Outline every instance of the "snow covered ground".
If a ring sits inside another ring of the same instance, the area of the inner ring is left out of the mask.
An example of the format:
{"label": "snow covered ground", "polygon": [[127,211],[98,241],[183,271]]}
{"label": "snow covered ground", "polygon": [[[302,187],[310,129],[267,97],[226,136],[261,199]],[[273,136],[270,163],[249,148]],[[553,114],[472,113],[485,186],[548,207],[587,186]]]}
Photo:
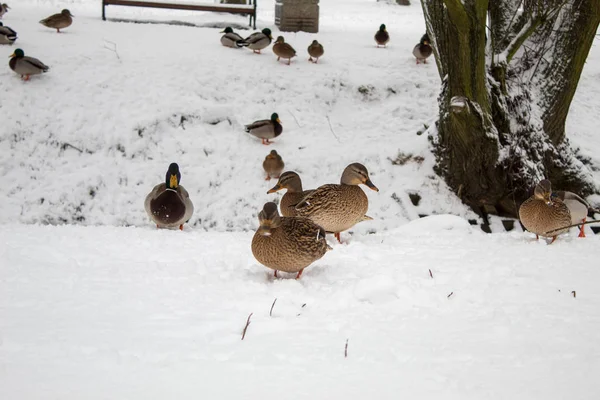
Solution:
{"label": "snow covered ground", "polygon": [[[246,28],[247,18],[222,14],[107,7],[108,18],[185,22],[197,26],[101,22],[99,0],[15,0],[2,22],[20,33],[16,47],[0,46],[0,60],[6,60],[17,46],[52,66],[48,74],[23,83],[6,65],[0,68],[0,360],[0,399],[239,399],[435,398],[478,399],[595,399],[600,387],[595,377],[600,370],[598,264],[600,236],[561,238],[550,247],[519,231],[487,235],[464,220],[473,217],[434,174],[426,136],[418,134],[435,118],[439,78],[434,64],[416,65],[410,51],[425,30],[419,3],[406,8],[368,0],[322,0],[320,34],[283,33],[300,55],[290,66],[279,64],[269,48],[261,55],[220,46],[220,29],[227,25]],[[366,165],[380,193],[368,192],[372,221],[361,223],[332,251],[305,272],[301,280],[275,279],[251,257],[250,242],[261,205],[280,196],[265,194],[276,182],[265,182],[261,163],[272,147],[282,155],[288,169],[299,171],[306,189],[338,180],[345,165],[357,161]],[[197,211],[184,232],[155,231],[143,211],[142,200],[175,160]],[[600,106],[600,49],[596,42],[591,52],[568,121],[568,136],[584,155],[600,166],[596,111]],[[269,148],[243,132],[243,125],[269,116],[278,111],[285,131]],[[73,25],[59,35],[36,22],[67,6],[76,17]],[[273,29],[274,1],[260,0],[257,26]],[[316,37],[325,47],[325,55],[317,66],[307,62],[306,46]],[[385,22],[392,38],[388,49],[375,49],[372,34]],[[391,164],[400,152],[414,157],[403,165]],[[244,341],[239,340],[249,313],[254,313]],[[419,219],[418,214],[451,213],[461,217],[441,216]],[[408,199],[412,192],[423,196],[417,208]],[[491,228],[502,231],[499,218]]]}

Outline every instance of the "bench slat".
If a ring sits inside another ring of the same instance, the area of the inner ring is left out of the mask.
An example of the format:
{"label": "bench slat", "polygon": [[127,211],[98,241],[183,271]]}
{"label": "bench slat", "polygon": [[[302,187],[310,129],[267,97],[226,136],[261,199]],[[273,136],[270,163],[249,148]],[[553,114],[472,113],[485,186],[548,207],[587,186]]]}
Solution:
{"label": "bench slat", "polygon": [[224,12],[246,14],[254,14],[255,9],[254,5],[245,5],[225,4],[221,5],[213,4],[204,4],[181,2],[168,2],[170,3],[161,2],[134,0],[103,0],[105,5],[114,5],[138,7],[152,8],[175,9],[200,11]]}

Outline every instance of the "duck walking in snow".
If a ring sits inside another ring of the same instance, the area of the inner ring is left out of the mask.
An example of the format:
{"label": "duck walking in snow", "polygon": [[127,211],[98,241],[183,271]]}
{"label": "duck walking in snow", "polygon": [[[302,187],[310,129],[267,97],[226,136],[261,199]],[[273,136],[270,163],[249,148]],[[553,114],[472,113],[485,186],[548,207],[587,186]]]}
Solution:
{"label": "duck walking in snow", "polygon": [[416,63],[418,64],[422,61],[423,63],[427,63],[426,59],[431,56],[432,52],[433,52],[428,35],[425,33],[421,38],[419,43],[413,48],[413,54],[416,58]]}
{"label": "duck walking in snow", "polygon": [[0,18],[2,18],[4,14],[6,14],[10,8],[6,3],[2,3],[1,5],[0,3]]}
{"label": "duck walking in snow", "polygon": [[263,162],[263,168],[266,172],[267,176],[265,180],[270,180],[272,176],[275,178],[279,178],[283,170],[285,165],[283,161],[281,156],[278,154],[276,150],[272,150],[265,158]]}
{"label": "duck walking in snow", "polygon": [[16,73],[20,75],[23,80],[28,81],[31,75],[35,75],[47,72],[50,68],[38,59],[32,57],[26,56],[22,49],[16,49],[10,57],[9,65],[12,70]]}
{"label": "duck walking in snow", "polygon": [[296,279],[300,278],[304,269],[321,258],[331,248],[327,245],[324,229],[307,218],[297,217],[281,217],[278,212],[276,203],[268,202],[264,206],[258,217],[260,225],[253,238],[251,246],[254,257],[263,265],[275,271],[273,276],[277,277],[277,271],[282,271],[290,273],[297,273]]}
{"label": "duck walking in snow", "polygon": [[9,27],[3,26],[2,22],[0,22],[0,44],[7,44],[11,45],[16,41],[17,37],[17,33]]}
{"label": "duck walking in snow", "polygon": [[296,56],[296,51],[292,46],[285,42],[284,36],[279,36],[273,46],[273,51],[277,57],[277,62],[281,58],[288,59],[288,65],[292,64],[291,63],[291,59]]}
{"label": "duck walking in snow", "polygon": [[60,30],[68,27],[72,24],[72,20],[73,16],[68,9],[63,9],[60,13],[52,15],[40,21],[39,22],[43,25],[50,28],[56,29],[59,34]]}
{"label": "duck walking in snow", "polygon": [[228,47],[234,48],[238,48],[239,47],[236,43],[243,41],[243,39],[239,34],[235,33],[231,27],[227,27],[222,31],[219,33],[224,33],[220,40],[222,45]]}
{"label": "duck walking in snow", "polygon": [[371,181],[366,167],[359,163],[354,163],[347,166],[343,172],[341,179],[341,184],[327,184],[319,187],[302,199],[295,207],[297,215],[309,218],[329,232],[334,233],[337,240],[341,243],[340,233],[352,227],[357,223],[371,218],[365,215],[368,209],[368,198],[358,185],[363,184],[375,191],[380,191]]}
{"label": "duck walking in snow", "polygon": [[382,46],[386,47],[386,46],[390,39],[389,33],[387,31],[386,26],[385,24],[381,24],[379,29],[376,33],[374,37],[375,40],[377,44],[377,47]]}
{"label": "duck walking in snow", "polygon": [[236,43],[237,47],[247,47],[252,50],[256,53],[260,54],[261,50],[267,47],[271,44],[272,38],[271,30],[269,28],[265,28],[260,32],[256,32],[252,34],[245,39]]}
{"label": "duck walking in snow", "polygon": [[262,140],[262,144],[267,145],[271,143],[268,139],[273,139],[281,134],[283,129],[282,125],[277,113],[273,113],[270,119],[266,120],[259,120],[245,126],[245,131],[256,137],[260,138]]}
{"label": "duck walking in snow", "polygon": [[317,63],[319,58],[324,55],[324,49],[322,45],[316,40],[312,40],[314,41],[310,44],[308,48],[309,58],[309,62]]}
{"label": "duck walking in snow", "polygon": [[157,226],[157,228],[178,228],[183,231],[183,225],[188,222],[192,215],[194,210],[193,204],[186,189],[180,184],[181,176],[177,163],[171,163],[165,176],[165,182],[155,186],[145,199],[144,206],[148,215]]}
{"label": "duck walking in snow", "polygon": [[[552,237],[551,244],[555,241],[557,236],[568,231],[568,228],[563,229],[559,229],[573,224],[582,223],[586,221],[589,205],[582,198],[571,192],[560,191],[555,193],[552,192],[550,180],[543,180],[536,185],[533,195],[520,205],[519,214],[520,220],[527,230],[536,234],[536,238],[543,237]],[[583,224],[580,229],[579,237],[585,237],[584,228]]]}

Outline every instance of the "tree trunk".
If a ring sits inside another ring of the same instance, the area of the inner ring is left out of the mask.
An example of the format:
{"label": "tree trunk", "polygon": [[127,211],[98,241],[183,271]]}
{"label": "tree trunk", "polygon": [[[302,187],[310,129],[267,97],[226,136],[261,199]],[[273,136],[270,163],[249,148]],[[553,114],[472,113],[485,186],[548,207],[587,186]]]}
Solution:
{"label": "tree trunk", "polygon": [[550,178],[559,188],[587,194],[594,190],[590,175],[575,157],[565,138],[565,121],[577,84],[600,22],[600,0],[422,0],[428,33],[431,38],[442,83],[439,105],[440,113],[435,132],[431,132],[430,137],[436,157],[436,170],[468,205],[475,209],[516,216],[520,203],[528,196],[530,187],[543,178]]}

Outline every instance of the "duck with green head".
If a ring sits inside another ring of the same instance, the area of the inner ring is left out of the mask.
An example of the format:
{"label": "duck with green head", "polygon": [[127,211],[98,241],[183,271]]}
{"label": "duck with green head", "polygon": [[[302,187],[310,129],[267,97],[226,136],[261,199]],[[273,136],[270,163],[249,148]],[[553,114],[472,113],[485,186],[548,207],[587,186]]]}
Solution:
{"label": "duck with green head", "polygon": [[282,125],[277,113],[273,113],[270,119],[266,120],[259,120],[245,126],[245,131],[258,138],[262,139],[262,144],[267,145],[271,143],[268,139],[273,139],[281,134],[283,129]]}
{"label": "duck with green head", "polygon": [[56,29],[59,34],[61,29],[71,26],[73,19],[72,21],[73,16],[68,9],[63,9],[61,12],[50,16],[38,22],[43,25],[50,28]]}
{"label": "duck with green head", "polygon": [[193,213],[194,209],[193,204],[190,199],[188,191],[180,184],[181,176],[178,164],[172,163],[169,167],[165,178],[165,182],[156,185],[146,197],[144,204],[145,210],[152,221],[156,224],[157,228],[178,228],[183,231],[183,224],[189,221]]}
{"label": "duck with green head", "polygon": [[269,28],[265,28],[260,32],[256,32],[247,37],[246,39],[236,42],[237,47],[247,47],[252,50],[256,53],[260,54],[261,50],[269,46],[273,40],[271,31]]}
{"label": "duck with green head", "polygon": [[419,43],[413,48],[413,54],[416,59],[416,63],[418,64],[422,61],[423,63],[427,63],[426,59],[431,56],[433,51],[430,42],[429,37],[426,32],[421,38]]}
{"label": "duck with green head", "polygon": [[381,24],[379,29],[376,33],[374,37],[377,44],[377,47],[382,46],[386,47],[386,46],[390,39],[389,33],[387,31],[386,26],[385,24]]}
{"label": "duck with green head", "polygon": [[32,57],[26,56],[23,50],[19,48],[15,50],[13,54],[10,57],[9,65],[12,70],[16,73],[20,75],[23,80],[28,81],[31,75],[35,75],[47,72],[50,68],[38,59]]}
{"label": "duck with green head", "polygon": [[0,22],[0,44],[6,44],[11,45],[15,42],[17,38],[17,34],[15,31],[8,27],[4,26],[2,22]]}
{"label": "duck with green head", "polygon": [[227,27],[222,31],[219,33],[224,33],[220,40],[222,45],[228,47],[234,48],[238,48],[240,47],[236,44],[239,42],[244,40],[243,39],[239,34],[235,33],[231,27]]}

